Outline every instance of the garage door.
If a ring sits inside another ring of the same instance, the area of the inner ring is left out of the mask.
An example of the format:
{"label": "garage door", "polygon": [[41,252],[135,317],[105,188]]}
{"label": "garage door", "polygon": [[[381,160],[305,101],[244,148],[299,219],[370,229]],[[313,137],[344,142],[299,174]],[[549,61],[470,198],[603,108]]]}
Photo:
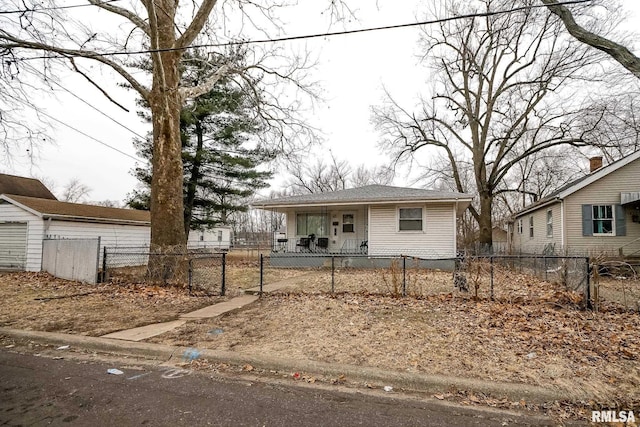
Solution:
{"label": "garage door", "polygon": [[7,222],[5,223],[0,223],[0,269],[24,270],[26,262],[27,223]]}

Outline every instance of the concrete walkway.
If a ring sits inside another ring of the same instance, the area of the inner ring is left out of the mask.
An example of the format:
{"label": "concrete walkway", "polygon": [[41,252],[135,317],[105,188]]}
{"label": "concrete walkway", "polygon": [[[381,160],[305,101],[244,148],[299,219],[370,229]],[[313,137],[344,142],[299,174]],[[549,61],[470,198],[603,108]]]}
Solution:
{"label": "concrete walkway", "polygon": [[[107,338],[138,342],[159,335],[177,328],[184,325],[189,320],[194,320],[212,318],[240,309],[258,300],[258,296],[255,295],[260,293],[260,287],[257,286],[244,291],[248,295],[242,295],[223,302],[219,303],[188,313],[180,315],[178,320],[148,325],[131,329],[119,331],[101,336]],[[267,293],[275,291],[300,281],[301,275],[263,286],[263,292]]]}

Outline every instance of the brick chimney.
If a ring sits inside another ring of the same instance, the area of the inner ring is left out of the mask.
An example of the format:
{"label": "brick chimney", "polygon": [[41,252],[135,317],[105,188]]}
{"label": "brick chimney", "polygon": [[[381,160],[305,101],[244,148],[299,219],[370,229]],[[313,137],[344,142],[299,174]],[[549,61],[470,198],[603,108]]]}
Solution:
{"label": "brick chimney", "polygon": [[589,159],[590,169],[590,173],[592,173],[601,168],[602,168],[602,164],[603,158],[602,156],[594,156],[596,157],[592,157]]}

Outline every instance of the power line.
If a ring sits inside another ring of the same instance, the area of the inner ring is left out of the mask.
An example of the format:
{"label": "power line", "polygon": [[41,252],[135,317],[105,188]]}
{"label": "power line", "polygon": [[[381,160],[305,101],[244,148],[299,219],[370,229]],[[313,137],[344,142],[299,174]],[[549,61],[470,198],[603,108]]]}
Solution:
{"label": "power line", "polygon": [[46,80],[53,83],[68,93],[88,106],[109,119],[118,125],[130,132],[134,135],[144,140],[146,137],[141,135],[120,122],[111,116],[104,112],[99,109],[71,91],[57,82],[51,79],[47,80],[45,75],[34,67],[29,65],[27,66],[34,72],[42,76]]}
{"label": "power line", "polygon": [[[437,24],[472,18],[487,17],[510,13],[530,9],[547,8],[547,5],[542,4],[538,5],[522,6],[500,11],[479,12],[444,18],[408,23],[341,31],[282,37],[278,38],[259,39],[239,41],[233,41],[222,43],[213,43],[193,45],[185,47],[140,50],[136,51],[122,51],[99,53],[87,51],[89,55],[71,54],[67,54],[55,56],[43,56],[27,58],[20,58],[17,60],[23,60],[80,57],[118,56],[181,51],[194,48],[223,47],[252,44],[261,44],[310,39],[316,38],[337,36],[404,28]],[[593,0],[570,0],[562,2],[553,5],[567,5],[587,3]]]}
{"label": "power line", "polygon": [[39,12],[57,10],[77,8],[94,6],[98,6],[103,4],[107,4],[119,1],[121,0],[108,0],[98,4],[83,4],[63,6],[46,7],[40,8],[35,7],[31,9],[21,9],[5,11],[0,11],[0,14],[16,14],[21,13],[19,14],[30,12]]}
{"label": "power line", "polygon": [[133,156],[96,138],[68,124],[40,110],[38,113],[43,115],[67,127],[100,144],[115,151],[136,161],[143,161],[143,160]]}

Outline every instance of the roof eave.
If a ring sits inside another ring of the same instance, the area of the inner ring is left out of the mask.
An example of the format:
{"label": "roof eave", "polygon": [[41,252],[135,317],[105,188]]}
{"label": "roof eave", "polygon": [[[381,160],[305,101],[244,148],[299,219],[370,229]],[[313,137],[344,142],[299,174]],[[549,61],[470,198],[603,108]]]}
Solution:
{"label": "roof eave", "polygon": [[43,219],[48,219],[66,221],[74,221],[96,223],[124,225],[149,226],[151,221],[128,220],[124,219],[106,218],[102,218],[79,216],[73,215],[51,214],[43,213],[42,216]]}
{"label": "roof eave", "polygon": [[391,204],[414,203],[443,203],[466,202],[470,203],[472,201],[472,197],[461,197],[459,198],[425,199],[424,198],[416,199],[404,199],[382,200],[343,201],[324,201],[310,202],[290,203],[268,204],[263,204],[255,203],[251,205],[254,208],[269,210],[283,208],[297,208],[325,206],[342,206],[365,205],[380,205]]}
{"label": "roof eave", "polygon": [[547,201],[537,205],[533,205],[520,211],[515,213],[513,217],[514,218],[516,218],[537,210],[542,208],[562,201],[562,200],[563,199],[558,196],[555,197]]}
{"label": "roof eave", "polygon": [[639,150],[607,166],[601,168],[592,173],[592,174],[575,185],[568,188],[561,192],[557,196],[559,199],[563,199],[596,181],[619,169],[636,160],[640,159],[640,150]]}
{"label": "roof eave", "polygon": [[5,194],[1,194],[0,199],[4,200],[30,213],[38,217],[42,218],[43,214],[40,212],[21,203],[11,198],[9,195]]}

